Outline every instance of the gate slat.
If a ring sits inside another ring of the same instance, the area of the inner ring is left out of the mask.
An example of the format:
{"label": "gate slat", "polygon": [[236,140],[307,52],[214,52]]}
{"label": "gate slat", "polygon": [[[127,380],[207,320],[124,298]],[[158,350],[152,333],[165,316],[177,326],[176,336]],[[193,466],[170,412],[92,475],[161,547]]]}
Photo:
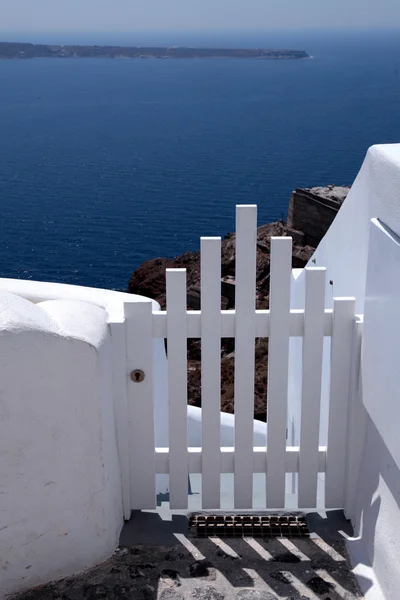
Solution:
{"label": "gate slat", "polygon": [[257,213],[257,205],[237,205],[236,210],[236,296],[235,303],[236,307],[235,330],[235,372],[234,395],[235,428],[234,505],[236,509],[248,509],[252,507],[253,499],[253,436],[254,402],[255,344],[255,303],[256,269]]}
{"label": "gate slat", "polygon": [[[153,387],[153,349],[152,326],[152,301],[130,303],[125,301],[126,332],[128,377],[128,397],[130,422],[131,484],[131,509],[156,509],[155,466],[154,400]],[[140,383],[132,382],[129,376],[133,370],[142,370],[146,378]]]}
{"label": "gate slat", "polygon": [[129,419],[128,398],[127,364],[125,311],[124,302],[115,305],[111,305],[108,310],[110,322],[111,335],[113,342],[114,384],[115,421],[117,432],[118,452],[121,465],[122,493],[122,503],[125,521],[129,521],[131,513],[130,453],[129,441],[130,437]]}
{"label": "gate slat", "polygon": [[201,384],[202,406],[202,501],[203,509],[220,509],[220,482],[221,478],[220,449],[220,419],[221,367],[221,238],[201,238]]}
{"label": "gate slat", "polygon": [[108,310],[113,347],[114,395],[115,414],[117,435],[118,450],[121,468],[123,511],[125,520],[129,520],[131,515],[130,482],[130,435],[128,402],[127,359],[126,328],[124,302],[115,304],[111,304]]}
{"label": "gate slat", "polygon": [[343,508],[345,500],[347,436],[349,402],[353,336],[355,331],[355,298],[334,298],[334,304],[331,345],[331,370],[328,436],[325,493],[325,504],[327,508]]}
{"label": "gate slat", "polygon": [[299,465],[299,480],[298,503],[299,508],[315,508],[317,503],[317,483],[319,459],[319,440],[321,397],[322,363],[323,352],[325,291],[326,268],[311,268],[307,267],[305,275],[306,281],[306,290],[302,366],[302,387],[301,430]]}
{"label": "gate slat", "polygon": [[187,335],[186,312],[186,269],[166,269],[167,311],[167,341],[169,396],[169,426],[170,464],[169,481],[170,507],[174,509],[186,509],[188,505],[188,470],[187,451],[188,445],[187,422]]}
{"label": "gate slat", "polygon": [[290,330],[290,297],[292,250],[292,237],[271,237],[270,295],[270,333],[268,353],[268,382],[267,405],[267,457],[266,496],[268,508],[285,508],[285,467],[288,385],[289,334]]}

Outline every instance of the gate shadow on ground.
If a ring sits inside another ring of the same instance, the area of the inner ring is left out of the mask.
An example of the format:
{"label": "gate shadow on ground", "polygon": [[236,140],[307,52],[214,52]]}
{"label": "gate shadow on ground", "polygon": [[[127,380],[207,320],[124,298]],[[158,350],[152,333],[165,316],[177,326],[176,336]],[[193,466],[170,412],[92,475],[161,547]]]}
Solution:
{"label": "gate shadow on ground", "polygon": [[361,598],[347,561],[342,530],[351,536],[351,529],[340,511],[331,511],[325,516],[310,513],[308,520],[312,535],[310,539],[274,539],[266,540],[251,538],[193,538],[188,535],[187,517],[183,514],[173,515],[163,508],[164,514],[157,512],[134,512],[131,519],[123,528],[119,548],[110,560],[87,573],[33,590],[19,596],[18,600],[200,600],[273,600],[282,599],[303,600],[319,598],[323,600],[353,600]]}
{"label": "gate shadow on ground", "polygon": [[[342,532],[349,536],[353,535],[351,525],[345,520],[342,511],[329,511],[325,514],[311,513],[307,517],[311,535],[310,539],[293,538],[289,540],[276,538],[271,540],[239,538],[228,539],[188,537],[188,523],[185,515],[172,515],[171,520],[163,520],[159,513],[135,512],[121,534],[121,545],[134,549],[141,545],[140,551],[146,553],[146,547],[154,554],[153,559],[159,563],[159,582],[151,584],[155,589],[153,599],[159,597],[156,592],[162,578],[165,586],[165,561],[168,561],[169,570],[182,584],[182,590],[187,584],[215,588],[216,592],[222,594],[227,591],[221,589],[221,580],[225,580],[224,587],[230,588],[232,596],[245,600],[245,590],[252,589],[264,594],[261,598],[306,598],[318,596],[322,598],[360,598],[355,581],[348,564]],[[176,583],[172,585],[178,599],[181,589]]]}

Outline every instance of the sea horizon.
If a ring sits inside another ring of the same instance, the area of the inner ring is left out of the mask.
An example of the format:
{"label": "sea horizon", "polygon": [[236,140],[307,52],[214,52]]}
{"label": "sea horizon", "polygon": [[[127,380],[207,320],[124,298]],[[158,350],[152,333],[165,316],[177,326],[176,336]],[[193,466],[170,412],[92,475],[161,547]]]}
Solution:
{"label": "sea horizon", "polygon": [[[133,270],[146,260],[160,256],[175,256],[198,248],[200,235],[223,235],[234,230],[235,204],[258,203],[260,224],[285,218],[292,189],[327,184],[352,185],[370,144],[400,141],[400,36],[380,30],[359,32],[254,32],[234,38],[232,31],[224,39],[227,48],[235,40],[236,46],[302,49],[314,57],[312,61],[248,61],[239,59],[160,61],[114,61],[110,59],[39,59],[32,61],[0,61],[0,123],[3,143],[0,148],[0,196],[1,202],[2,276],[60,282],[125,290]],[[89,39],[80,32],[79,43],[146,43],[132,33],[127,37]],[[155,38],[154,31],[147,43],[184,45],[189,33]],[[36,39],[33,33],[29,39],[13,38],[17,42],[78,44],[78,39]],[[206,44],[206,36],[190,34],[191,44]],[[216,32],[208,32],[209,44],[215,44]]]}
{"label": "sea horizon", "polygon": [[152,30],[105,31],[52,31],[0,30],[0,41],[7,42],[15,42],[62,45],[74,44],[85,45],[130,45],[135,46],[147,44],[170,45],[205,44],[205,47],[217,47],[220,43],[222,47],[227,47],[232,43],[234,48],[239,48],[241,44],[249,44],[249,48],[259,47],[260,42],[268,42],[278,44],[277,48],[283,48],[282,44],[290,42],[297,43],[305,42],[309,39],[325,38],[327,36],[346,38],[389,35],[400,33],[400,26],[393,27],[337,28],[326,27],[304,28],[225,30],[226,29]]}

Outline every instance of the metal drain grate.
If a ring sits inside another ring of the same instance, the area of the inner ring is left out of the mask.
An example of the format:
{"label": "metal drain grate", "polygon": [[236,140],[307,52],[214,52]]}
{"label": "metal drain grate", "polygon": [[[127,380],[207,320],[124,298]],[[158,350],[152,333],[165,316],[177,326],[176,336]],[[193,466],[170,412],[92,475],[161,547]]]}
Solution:
{"label": "metal drain grate", "polygon": [[309,537],[309,531],[307,525],[306,519],[304,515],[277,515],[225,514],[221,515],[193,514],[189,518],[189,532],[195,537],[201,538],[210,537],[222,537],[226,538],[243,537],[273,538],[277,537],[300,538]]}

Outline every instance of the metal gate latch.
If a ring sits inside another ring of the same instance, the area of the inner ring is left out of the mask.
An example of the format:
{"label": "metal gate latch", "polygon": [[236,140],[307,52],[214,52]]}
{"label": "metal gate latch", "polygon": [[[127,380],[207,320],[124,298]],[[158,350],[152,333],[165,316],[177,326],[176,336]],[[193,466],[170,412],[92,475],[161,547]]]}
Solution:
{"label": "metal gate latch", "polygon": [[133,370],[130,375],[131,380],[136,383],[140,383],[144,381],[145,377],[145,373],[141,370]]}

